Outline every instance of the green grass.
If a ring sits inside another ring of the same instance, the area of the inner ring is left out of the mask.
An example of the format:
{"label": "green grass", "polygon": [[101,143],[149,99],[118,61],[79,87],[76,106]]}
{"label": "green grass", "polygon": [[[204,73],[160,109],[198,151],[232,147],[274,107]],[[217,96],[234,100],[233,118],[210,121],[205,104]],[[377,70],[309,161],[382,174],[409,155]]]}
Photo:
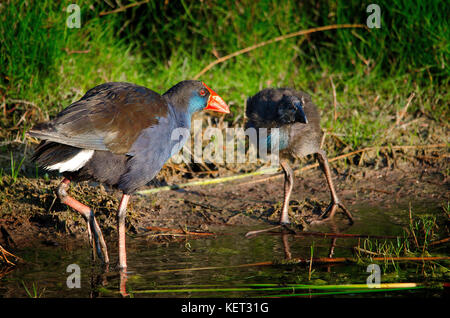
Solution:
{"label": "green grass", "polygon": [[[445,208],[443,208],[442,214],[425,214],[417,215],[413,214],[410,207],[410,218],[408,227],[404,227],[403,236],[399,237],[395,240],[380,240],[367,238],[358,243],[355,251],[360,263],[372,262],[372,256],[386,258],[382,263],[385,276],[382,281],[387,281],[392,274],[395,281],[407,273],[405,266],[388,258],[395,257],[427,257],[438,256],[441,254],[446,255],[445,244],[433,244],[442,238],[442,229],[446,229],[445,225],[447,218]],[[449,270],[444,261],[442,265],[437,262],[431,262],[420,265],[423,278],[430,277],[445,279]],[[388,268],[394,269],[390,274]]]}
{"label": "green grass", "polygon": [[[0,117],[1,139],[24,141],[24,132],[35,122],[45,120],[82,96],[90,88],[106,81],[125,81],[138,83],[161,93],[179,81],[192,78],[205,66],[216,59],[214,52],[223,56],[248,46],[299,30],[324,25],[347,23],[365,23],[367,18],[366,7],[371,2],[311,1],[236,1],[176,2],[154,1],[117,13],[100,16],[100,12],[114,10],[107,2],[78,1],[81,11],[81,29],[67,29],[65,21],[69,14],[64,10],[69,2],[8,0],[0,9],[0,96],[5,102]],[[442,134],[424,134],[417,122],[406,130],[385,136],[386,131],[395,123],[396,115],[405,105],[412,91],[416,94],[404,118],[406,122],[422,117],[439,125],[448,124],[449,112],[448,106],[449,54],[448,4],[437,1],[411,3],[403,0],[380,1],[382,25],[381,29],[354,29],[328,31],[290,39],[265,46],[217,65],[200,78],[218,92],[231,106],[232,114],[226,118],[232,124],[242,124],[246,97],[268,86],[291,86],[308,92],[321,110],[323,128],[336,136],[341,142],[339,149],[355,149],[376,144],[418,144],[447,141]],[[334,110],[330,77],[336,86],[338,121],[333,118]]]}
{"label": "green grass", "polygon": [[22,280],[22,284],[29,298],[41,298],[43,295],[45,291],[45,288],[44,288],[40,291],[36,284],[33,281],[31,291],[29,290],[23,281]]}
{"label": "green grass", "polygon": [[10,159],[11,177],[13,183],[16,182],[20,172],[20,170],[24,161],[25,157],[22,157],[22,158],[18,164],[17,161],[14,160],[12,152],[10,152]]}

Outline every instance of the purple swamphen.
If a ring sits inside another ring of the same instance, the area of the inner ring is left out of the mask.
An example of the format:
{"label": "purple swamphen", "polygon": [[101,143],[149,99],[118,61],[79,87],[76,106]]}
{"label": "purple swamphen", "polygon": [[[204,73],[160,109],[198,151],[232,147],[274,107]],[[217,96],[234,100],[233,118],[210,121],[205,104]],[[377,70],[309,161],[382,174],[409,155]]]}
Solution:
{"label": "purple swamphen", "polygon": [[[328,208],[321,216],[322,220],[333,218],[339,206],[352,222],[352,215],[340,201],[334,188],[326,152],[320,148],[321,140],[323,134],[320,125],[320,115],[310,96],[303,92],[287,88],[268,88],[247,99],[246,115],[247,117],[246,128],[253,127],[258,131],[259,128],[279,128],[279,144],[280,164],[285,174],[284,198],[280,220],[280,224],[289,224],[288,210],[290,197],[294,182],[294,173],[287,160],[291,157],[303,157],[310,154],[315,154],[321,168],[325,175],[328,186],[331,193],[331,202]],[[271,136],[269,131],[265,140],[258,140],[268,144],[266,149],[270,149]]]}
{"label": "purple swamphen", "polygon": [[147,88],[129,83],[114,82],[102,84],[91,89],[80,99],[63,110],[51,121],[35,125],[27,134],[42,140],[33,156],[33,160],[42,167],[49,170],[57,170],[65,176],[57,191],[60,200],[80,213],[86,219],[90,243],[96,252],[105,263],[109,263],[107,248],[103,236],[92,209],[69,196],[67,192],[69,181],[94,180],[120,189],[123,193],[117,213],[118,233],[119,268],[125,270],[127,266],[125,243],[125,220],[127,204],[132,193],[152,180],[170,157],[180,150],[188,137],[184,135],[178,138],[172,138],[171,133],[178,128],[190,129],[192,113],[202,110],[210,110],[223,113],[229,113],[229,108],[222,98],[201,81],[186,80],[177,84],[161,95]]}

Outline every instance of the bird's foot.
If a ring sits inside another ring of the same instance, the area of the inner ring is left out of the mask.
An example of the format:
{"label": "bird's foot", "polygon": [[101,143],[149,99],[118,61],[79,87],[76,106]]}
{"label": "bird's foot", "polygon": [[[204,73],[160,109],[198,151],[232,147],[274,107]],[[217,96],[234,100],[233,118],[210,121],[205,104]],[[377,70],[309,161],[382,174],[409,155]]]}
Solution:
{"label": "bird's foot", "polygon": [[109,258],[105,241],[103,237],[102,232],[98,224],[92,211],[92,209],[87,217],[85,217],[87,224],[89,240],[90,244],[93,249],[93,255],[97,255],[101,260],[105,264],[109,264]]}
{"label": "bird's foot", "polygon": [[320,220],[314,221],[314,223],[321,223],[325,222],[334,218],[335,213],[336,213],[338,208],[341,208],[342,210],[349,220],[350,224],[353,224],[353,218],[349,210],[342,203],[338,202],[331,202],[327,209],[326,208],[325,212],[320,215]]}

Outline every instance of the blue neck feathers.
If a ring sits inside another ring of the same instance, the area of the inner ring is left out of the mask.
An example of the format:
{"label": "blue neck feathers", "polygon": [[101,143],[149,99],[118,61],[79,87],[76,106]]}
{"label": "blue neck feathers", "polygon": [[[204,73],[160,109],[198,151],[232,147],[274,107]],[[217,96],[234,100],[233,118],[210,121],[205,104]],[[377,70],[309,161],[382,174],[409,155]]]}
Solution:
{"label": "blue neck feathers", "polygon": [[188,110],[189,115],[191,116],[196,112],[202,110],[205,106],[205,100],[204,98],[197,95],[195,95],[191,97],[189,101]]}
{"label": "blue neck feathers", "polygon": [[[283,129],[279,129],[279,150],[282,150],[288,147],[289,139],[288,132]],[[267,143],[267,148],[268,150],[271,149],[271,140],[272,135],[270,133],[267,137],[266,141]]]}

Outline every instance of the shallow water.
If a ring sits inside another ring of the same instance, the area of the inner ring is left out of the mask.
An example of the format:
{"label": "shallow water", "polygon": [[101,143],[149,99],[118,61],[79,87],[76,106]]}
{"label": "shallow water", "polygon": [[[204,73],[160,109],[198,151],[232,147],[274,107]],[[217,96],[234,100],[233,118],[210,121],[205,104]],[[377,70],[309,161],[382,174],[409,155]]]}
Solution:
{"label": "shallow water", "polygon": [[[227,226],[210,229],[221,234],[214,237],[197,239],[187,238],[181,242],[163,243],[156,243],[143,237],[127,237],[127,250],[129,270],[126,290],[135,297],[243,297],[281,295],[292,294],[293,290],[251,290],[231,291],[218,289],[244,287],[248,288],[249,284],[271,283],[280,285],[293,284],[365,284],[369,273],[366,272],[367,264],[314,265],[309,279],[309,265],[283,265],[231,267],[237,265],[285,259],[289,251],[293,258],[310,258],[312,244],[314,257],[328,257],[333,239],[312,236],[300,237],[265,234],[245,239],[245,233],[256,227]],[[113,270],[105,274],[97,262],[92,263],[89,247],[68,250],[62,246],[49,246],[23,250],[18,253],[27,263],[19,266],[0,280],[0,297],[30,297],[25,289],[24,284],[28,289],[30,294],[45,297],[119,297],[119,274]],[[390,208],[382,207],[352,206],[356,219],[355,224],[349,227],[340,225],[340,231],[346,233],[372,235],[403,235],[402,226],[408,225],[409,215],[409,206]],[[402,265],[402,274],[395,279],[396,269],[384,265],[381,282],[423,281],[417,264]],[[394,291],[365,294],[350,294],[336,295],[333,297],[391,297],[414,296],[427,297],[442,296],[443,290],[420,289],[408,291]],[[352,257],[352,247],[358,244],[358,238],[336,238],[333,257]],[[78,264],[81,272],[80,288],[67,288],[67,278],[71,273],[66,271],[69,264]],[[438,213],[439,203],[413,204],[413,213]],[[208,288],[208,291],[163,292],[152,292],[156,289],[170,290],[176,287],[186,289]],[[332,232],[337,230],[327,225],[312,227],[310,231]],[[114,241],[109,241],[110,257],[113,261],[117,259]],[[297,290],[296,293],[320,292],[320,290]],[[186,270],[205,267],[215,267],[214,269]],[[257,227],[264,228],[266,223]]]}

